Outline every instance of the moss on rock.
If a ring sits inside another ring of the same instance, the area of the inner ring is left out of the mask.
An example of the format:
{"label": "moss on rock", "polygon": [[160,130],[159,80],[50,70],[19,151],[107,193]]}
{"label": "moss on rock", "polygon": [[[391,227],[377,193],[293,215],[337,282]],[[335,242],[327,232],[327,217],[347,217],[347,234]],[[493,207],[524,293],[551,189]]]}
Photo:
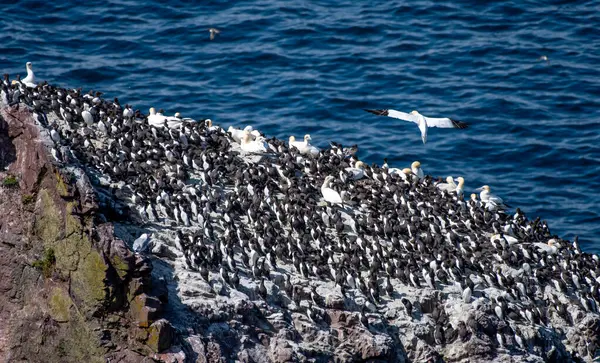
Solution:
{"label": "moss on rock", "polygon": [[73,303],[68,293],[59,287],[54,287],[49,298],[50,313],[53,319],[59,322],[68,322],[70,318],[70,309]]}
{"label": "moss on rock", "polygon": [[47,190],[43,189],[39,191],[40,213],[37,214],[33,229],[35,234],[43,241],[47,247],[60,238],[60,233],[62,224],[62,220],[60,211],[57,207]]}
{"label": "moss on rock", "polygon": [[55,355],[47,358],[47,362],[75,362],[98,363],[105,362],[104,355],[104,351],[100,346],[98,339],[90,330],[86,325],[85,320],[80,315],[75,313],[68,325],[68,330],[62,339],[54,347]]}
{"label": "moss on rock", "polygon": [[119,256],[118,255],[114,255],[111,260],[112,265],[115,269],[118,275],[121,280],[124,280],[126,276],[130,269],[128,264]]}
{"label": "moss on rock", "polygon": [[97,310],[98,305],[104,301],[107,295],[107,287],[105,283],[106,272],[108,267],[104,262],[103,258],[97,251],[93,250],[84,258],[80,259],[79,264],[76,271],[71,274],[72,291],[74,295],[83,302],[85,308],[91,310]]}
{"label": "moss on rock", "polygon": [[56,181],[57,179],[56,187],[58,192],[60,196],[64,197],[68,197],[70,195],[68,189],[67,185],[65,181],[59,171],[55,171]]}
{"label": "moss on rock", "polygon": [[66,204],[65,223],[65,235],[68,236],[75,233],[82,233],[82,224],[80,218],[72,214],[75,204],[74,202],[69,202]]}
{"label": "moss on rock", "polygon": [[53,247],[45,249],[43,257],[39,260],[33,262],[32,266],[41,270],[45,278],[49,278],[52,274],[56,261],[55,253]]}

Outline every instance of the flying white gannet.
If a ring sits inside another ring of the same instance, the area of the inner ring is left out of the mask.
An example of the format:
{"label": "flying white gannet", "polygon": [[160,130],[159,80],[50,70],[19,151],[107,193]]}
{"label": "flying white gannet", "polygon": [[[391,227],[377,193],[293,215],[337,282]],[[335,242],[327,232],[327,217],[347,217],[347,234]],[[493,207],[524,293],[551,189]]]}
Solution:
{"label": "flying white gannet", "polygon": [[220,34],[220,30],[219,30],[215,28],[209,28],[208,30],[210,33],[210,40],[214,40],[216,36],[216,35]]}
{"label": "flying white gannet", "polygon": [[33,88],[37,86],[35,77],[34,73],[32,69],[32,63],[27,61],[26,65],[27,75],[23,80],[22,78],[22,82],[25,86]]}
{"label": "flying white gannet", "polygon": [[420,130],[423,143],[425,144],[427,140],[427,131],[428,127],[449,128],[465,129],[469,126],[465,123],[448,118],[434,118],[426,117],[415,111],[410,112],[412,113],[406,113],[392,109],[376,110],[365,109],[365,111],[381,116],[387,116],[416,123]]}

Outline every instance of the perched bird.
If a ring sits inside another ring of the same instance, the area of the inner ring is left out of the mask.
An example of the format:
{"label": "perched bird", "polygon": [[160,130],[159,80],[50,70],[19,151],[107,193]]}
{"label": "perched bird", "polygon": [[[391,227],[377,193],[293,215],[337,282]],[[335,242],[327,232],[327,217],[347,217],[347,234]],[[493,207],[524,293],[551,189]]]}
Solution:
{"label": "perched bird", "polygon": [[331,181],[333,181],[335,177],[331,176],[327,176],[325,180],[322,185],[321,190],[323,198],[326,202],[334,204],[343,204],[342,198],[341,198],[340,194],[331,188],[330,187]]}
{"label": "perched bird", "polygon": [[27,76],[23,79],[21,80],[24,85],[30,88],[37,87],[36,80],[34,73],[32,69],[32,63],[27,61],[26,66]]}
{"label": "perched bird", "polygon": [[479,196],[481,200],[486,206],[489,210],[506,209],[508,206],[503,201],[502,199],[496,196],[490,192],[490,188],[487,184],[477,189],[481,191]]}
{"label": "perched bird", "polygon": [[448,118],[432,118],[423,116],[418,111],[413,111],[410,113],[406,113],[392,109],[374,110],[366,109],[365,111],[375,114],[375,115],[392,117],[406,121],[413,122],[417,124],[421,132],[421,137],[424,145],[427,140],[427,132],[428,127],[449,128],[453,128],[464,129],[468,127],[469,124]]}
{"label": "perched bird", "polygon": [[319,155],[320,152],[319,149],[311,145],[310,145],[309,141],[313,139],[311,137],[308,133],[304,137],[303,141],[297,142],[294,136],[289,136],[289,146],[297,149],[301,154],[308,155],[312,155],[314,156]]}
{"label": "perched bird", "polygon": [[242,137],[241,142],[241,146],[240,144],[242,150],[248,153],[266,153],[267,149],[264,138],[260,137],[255,140],[252,140],[252,136],[249,132],[245,131]]}
{"label": "perched bird", "polygon": [[364,170],[365,166],[364,162],[360,161],[357,161],[354,167],[351,167],[345,168],[346,173],[351,176],[349,177],[354,180],[358,180],[363,178],[365,174]]}
{"label": "perched bird", "polygon": [[411,170],[414,175],[417,176],[418,179],[423,179],[424,177],[424,173],[421,167],[421,163],[418,161],[416,161],[411,164]]}

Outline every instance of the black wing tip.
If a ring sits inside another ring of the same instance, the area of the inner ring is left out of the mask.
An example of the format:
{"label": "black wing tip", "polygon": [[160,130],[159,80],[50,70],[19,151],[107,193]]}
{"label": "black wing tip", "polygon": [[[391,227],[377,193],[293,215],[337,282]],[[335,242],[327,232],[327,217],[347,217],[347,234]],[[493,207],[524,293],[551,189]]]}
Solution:
{"label": "black wing tip", "polygon": [[452,119],[451,120],[452,122],[455,127],[456,128],[461,129],[465,129],[469,127],[469,125],[467,123]]}
{"label": "black wing tip", "polygon": [[386,109],[365,109],[363,110],[372,113],[376,115],[383,116],[388,116],[388,110]]}

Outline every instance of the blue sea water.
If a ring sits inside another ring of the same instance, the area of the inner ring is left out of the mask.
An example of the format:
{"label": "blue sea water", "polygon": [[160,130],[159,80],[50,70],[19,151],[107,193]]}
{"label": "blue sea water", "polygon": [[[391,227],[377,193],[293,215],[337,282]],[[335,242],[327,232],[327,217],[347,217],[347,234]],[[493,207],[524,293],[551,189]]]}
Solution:
{"label": "blue sea water", "polygon": [[[467,193],[486,183],[511,205],[520,207],[531,217],[539,216],[548,221],[552,232],[569,239],[578,234],[585,250],[600,253],[600,4],[596,1],[514,1],[494,2],[472,1],[236,1],[168,2],[128,0],[88,2],[32,1],[0,2],[0,73],[25,74],[24,63],[31,60],[37,77],[59,85],[97,90],[145,111],[152,106],[196,118],[210,118],[222,126],[251,124],[270,136],[285,137],[310,133],[316,146],[327,147],[329,140],[360,145],[359,156],[368,162],[381,163],[386,156],[391,166],[404,167],[419,159],[426,172],[437,176],[465,176]],[[393,108],[408,112],[415,109],[428,116],[449,116],[472,124],[468,130],[430,129],[428,144],[423,145],[416,125],[365,113],[362,108]],[[210,42],[209,27],[220,28],[222,34]]]}

